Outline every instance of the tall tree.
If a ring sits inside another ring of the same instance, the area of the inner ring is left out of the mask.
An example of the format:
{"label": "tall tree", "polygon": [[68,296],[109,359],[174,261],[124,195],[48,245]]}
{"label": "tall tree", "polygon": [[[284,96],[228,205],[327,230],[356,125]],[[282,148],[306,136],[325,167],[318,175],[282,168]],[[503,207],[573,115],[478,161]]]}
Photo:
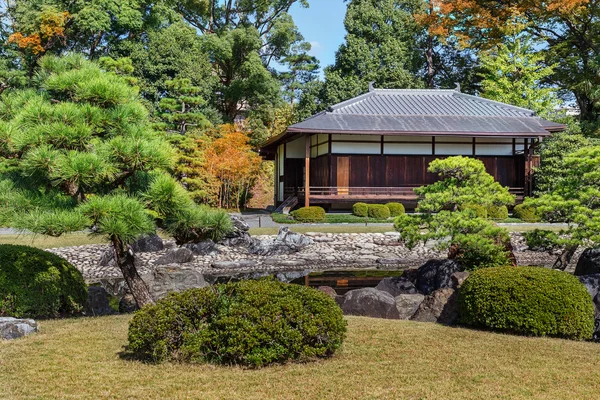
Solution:
{"label": "tall tree", "polygon": [[545,55],[536,48],[536,43],[529,33],[521,31],[519,26],[515,24],[515,29],[512,34],[507,36],[504,42],[498,44],[481,56],[481,75],[483,79],[480,83],[482,97],[530,109],[542,115],[547,115],[554,111],[558,103],[556,89],[544,84],[553,73],[553,67],[545,64]]}
{"label": "tall tree", "polygon": [[282,83],[284,97],[292,107],[297,103],[305,87],[311,82],[315,81],[320,67],[317,58],[308,54],[312,46],[308,43],[304,42],[298,45],[298,50],[293,54],[282,59],[281,64],[287,67],[288,71],[283,72],[278,75]]}

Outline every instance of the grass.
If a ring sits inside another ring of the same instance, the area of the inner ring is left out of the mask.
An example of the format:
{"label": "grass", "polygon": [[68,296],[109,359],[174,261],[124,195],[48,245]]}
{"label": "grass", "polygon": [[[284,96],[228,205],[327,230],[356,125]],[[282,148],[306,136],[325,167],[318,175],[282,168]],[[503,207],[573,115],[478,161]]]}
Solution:
{"label": "grass", "polygon": [[[325,233],[382,233],[394,231],[395,230],[391,222],[389,226],[329,226],[325,227],[321,226],[297,226],[291,227],[291,230],[298,233],[316,232]],[[252,235],[277,235],[279,228],[277,227],[271,227],[269,228],[251,228],[249,232]]]}
{"label": "grass", "polygon": [[[370,223],[393,223],[394,218],[386,219],[380,219],[360,217],[354,215],[348,214],[332,213],[328,213],[323,221],[318,223],[365,223],[366,221]],[[298,224],[299,222],[294,220],[290,215],[286,215],[281,213],[272,213],[271,216],[274,222],[282,224]]]}
{"label": "grass", "polygon": [[41,235],[24,234],[20,235],[0,235],[0,244],[14,244],[25,245],[45,249],[49,248],[73,246],[107,243],[102,237],[92,236],[86,233],[73,233],[60,236],[61,237],[53,237]]}
{"label": "grass", "polygon": [[153,365],[122,359],[119,354],[126,343],[128,316],[108,317],[42,321],[41,332],[23,339],[0,343],[0,398],[17,400],[33,398],[54,399],[77,398],[112,399],[246,399],[456,399],[596,399],[600,390],[600,348],[598,344],[552,339],[519,337],[446,327],[434,324],[349,317],[348,337],[341,350],[331,359],[305,364],[293,364],[257,370],[246,370],[241,368],[175,364]]}

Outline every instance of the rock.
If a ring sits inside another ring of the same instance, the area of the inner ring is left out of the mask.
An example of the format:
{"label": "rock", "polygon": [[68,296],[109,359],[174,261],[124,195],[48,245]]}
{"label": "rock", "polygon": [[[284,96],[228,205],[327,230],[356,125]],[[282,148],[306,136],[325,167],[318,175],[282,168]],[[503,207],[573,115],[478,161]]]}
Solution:
{"label": "rock", "polygon": [[252,268],[256,266],[258,262],[251,260],[241,260],[237,261],[218,261],[211,264],[211,267],[217,269],[235,269]]}
{"label": "rock", "polygon": [[146,279],[146,282],[154,299],[159,300],[165,297],[168,293],[175,292],[179,292],[195,288],[201,288],[209,286],[201,273],[194,269],[174,266],[156,267],[151,277]]}
{"label": "rock", "polygon": [[600,248],[593,249],[586,249],[581,255],[576,266],[574,273],[575,276],[583,276],[587,275],[600,274]]}
{"label": "rock", "polygon": [[32,319],[18,319],[10,317],[0,317],[0,339],[8,340],[15,339],[29,335],[38,331],[38,326],[36,322]]}
{"label": "rock", "polygon": [[249,252],[253,254],[265,256],[280,255],[286,255],[295,253],[300,251],[313,243],[313,239],[301,234],[289,231],[289,227],[281,227],[276,238],[272,240],[254,240],[250,243]]}
{"label": "rock", "polygon": [[414,294],[418,292],[414,284],[407,279],[401,276],[397,277],[391,277],[385,278],[379,282],[379,283],[376,287],[377,290],[385,291],[395,297],[401,294]]}
{"label": "rock", "polygon": [[402,277],[408,280],[414,284],[416,285],[417,280],[418,276],[418,269],[414,268],[410,268],[403,271]]}
{"label": "rock", "polygon": [[398,258],[380,258],[376,260],[376,264],[389,265],[402,264],[403,260]]}
{"label": "rock", "polygon": [[455,272],[455,273],[451,275],[451,279],[452,283],[451,288],[455,289],[459,288],[469,276],[469,272],[468,271],[465,271],[461,272]]}
{"label": "rock", "polygon": [[302,271],[286,271],[277,273],[275,276],[280,282],[289,283],[297,279],[303,278],[311,273],[311,271],[309,270],[304,270]]}
{"label": "rock", "polygon": [[594,275],[577,276],[580,281],[586,288],[593,300],[597,296],[600,291],[600,274],[592,274]]}
{"label": "rock", "polygon": [[106,267],[116,267],[116,263],[115,254],[114,250],[111,247],[103,252],[98,263],[98,265]]}
{"label": "rock", "polygon": [[284,267],[289,267],[300,266],[305,265],[305,262],[301,260],[289,260],[278,258],[268,258],[263,260],[263,265],[275,266]]}
{"label": "rock", "polygon": [[236,246],[249,246],[253,241],[251,237],[248,232],[250,228],[248,224],[240,217],[231,215],[230,217],[233,227],[232,232],[227,235],[225,239],[220,242],[219,243],[225,246],[235,247]]}
{"label": "rock", "polygon": [[130,247],[135,253],[154,252],[162,251],[164,248],[164,244],[162,239],[158,235],[154,234],[155,235],[144,236],[136,240]]}
{"label": "rock", "polygon": [[154,264],[159,265],[177,264],[186,263],[193,261],[193,253],[190,249],[183,247],[172,250],[168,251],[168,252],[156,260],[155,260]]}
{"label": "rock", "polygon": [[450,288],[442,288],[425,297],[418,309],[411,319],[415,321],[428,322],[438,322],[438,323],[450,325],[456,322],[458,315],[457,294],[455,290]]}
{"label": "rock", "polygon": [[438,289],[451,287],[452,285],[451,277],[453,273],[463,271],[459,264],[452,260],[444,259],[446,260],[430,260],[418,269],[418,274],[416,284],[417,290],[426,295],[427,295]]}
{"label": "rock", "polygon": [[401,294],[395,297],[396,305],[400,318],[406,320],[410,319],[416,312],[423,301],[425,296],[419,293],[415,293],[413,294]]}
{"label": "rock", "polygon": [[399,319],[399,314],[396,306],[396,302],[394,297],[388,293],[372,288],[364,288],[350,291],[345,294],[341,307],[344,313],[348,315],[364,316],[378,318]]}
{"label": "rock", "polygon": [[91,316],[96,316],[109,315],[114,314],[114,310],[109,306],[109,301],[107,291],[103,287],[99,286],[89,286],[88,289],[88,297],[85,308],[85,314]]}
{"label": "rock", "polygon": [[[335,300],[338,296],[336,290],[329,286],[320,286],[316,289],[323,292]],[[342,297],[344,296],[339,296]]]}
{"label": "rock", "polygon": [[198,243],[185,244],[183,247],[188,249],[192,251],[196,255],[201,255],[203,256],[218,252],[216,245],[212,240],[208,239]]}
{"label": "rock", "polygon": [[122,313],[131,313],[136,311],[139,309],[135,300],[135,299],[132,294],[127,294],[119,300],[119,312]]}

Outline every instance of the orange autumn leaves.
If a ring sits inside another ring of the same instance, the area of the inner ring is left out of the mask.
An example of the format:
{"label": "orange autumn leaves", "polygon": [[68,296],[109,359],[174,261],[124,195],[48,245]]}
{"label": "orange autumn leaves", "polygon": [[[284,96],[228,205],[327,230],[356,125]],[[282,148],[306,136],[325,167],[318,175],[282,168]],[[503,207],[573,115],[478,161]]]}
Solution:
{"label": "orange autumn leaves", "polygon": [[38,24],[37,31],[25,36],[22,32],[17,32],[11,35],[8,40],[9,43],[15,43],[20,49],[30,51],[35,55],[41,55],[47,51],[56,41],[64,39],[65,35],[65,29],[67,22],[71,19],[71,15],[66,11],[60,12],[50,9],[46,9],[40,13]]}
{"label": "orange autumn leaves", "polygon": [[590,0],[552,0],[548,1],[530,0],[518,0],[511,2],[500,0],[429,0],[425,11],[415,14],[415,20],[422,26],[427,28],[430,35],[443,41],[452,34],[463,47],[468,47],[471,40],[476,39],[476,35],[484,35],[486,41],[491,43],[502,38],[508,22],[526,14],[532,15],[546,19],[557,17],[569,18],[573,15],[585,12]]}
{"label": "orange autumn leaves", "polygon": [[249,143],[249,137],[233,125],[229,124],[219,127],[219,137],[210,142],[204,151],[205,167],[206,173],[212,176],[220,183],[218,191],[218,206],[226,208],[235,209],[239,207],[240,200],[243,200],[254,183],[259,174],[261,166],[261,159]]}

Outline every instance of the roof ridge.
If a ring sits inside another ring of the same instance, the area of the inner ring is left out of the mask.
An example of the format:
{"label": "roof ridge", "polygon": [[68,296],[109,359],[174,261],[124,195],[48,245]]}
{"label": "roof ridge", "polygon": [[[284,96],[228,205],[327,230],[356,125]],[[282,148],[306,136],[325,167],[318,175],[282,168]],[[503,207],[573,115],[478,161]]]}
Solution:
{"label": "roof ridge", "polygon": [[501,108],[515,110],[523,112],[530,114],[529,116],[537,116],[536,112],[532,110],[512,105],[498,101],[493,100],[465,93],[459,92],[455,92],[457,96],[464,97],[468,99],[473,101],[477,101],[483,103],[487,103]]}
{"label": "roof ridge", "polygon": [[333,105],[328,108],[329,111],[333,111],[338,110],[357,103],[367,98],[372,96],[374,92],[367,92],[360,95],[341,102]]}

